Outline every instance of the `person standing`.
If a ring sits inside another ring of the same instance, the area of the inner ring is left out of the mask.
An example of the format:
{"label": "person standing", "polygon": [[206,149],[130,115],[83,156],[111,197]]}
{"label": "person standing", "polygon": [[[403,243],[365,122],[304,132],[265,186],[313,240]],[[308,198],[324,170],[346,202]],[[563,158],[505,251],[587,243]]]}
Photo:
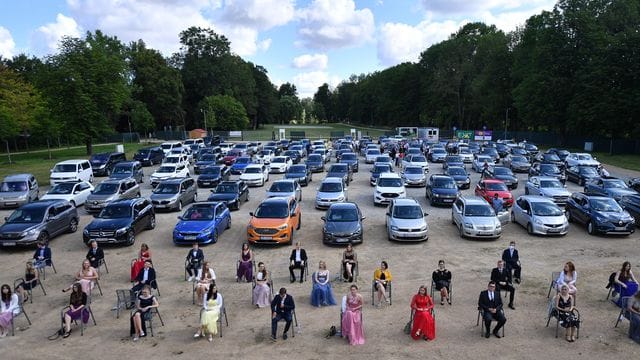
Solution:
{"label": "person standing", "polygon": [[97,241],[93,240],[91,240],[90,244],[91,248],[88,251],[88,252],[85,258],[89,260],[91,267],[98,269],[102,260],[104,259],[104,253],[103,249],[98,247],[98,245]]}
{"label": "person standing", "polygon": [[495,193],[493,198],[492,200],[492,204],[491,204],[496,214],[498,214],[503,211],[504,207],[504,202],[502,198],[501,199],[498,193]]}
{"label": "person standing", "polygon": [[305,250],[301,248],[301,243],[296,241],[295,249],[291,251],[290,260],[290,264],[289,268],[290,276],[290,282],[292,283],[296,281],[296,278],[294,273],[294,269],[300,269],[300,283],[302,283],[304,278],[305,265],[307,261],[307,255]]}
{"label": "person standing", "polygon": [[496,268],[492,269],[491,276],[491,281],[497,285],[497,291],[507,290],[510,295],[508,307],[514,310],[516,309],[513,304],[515,292],[515,288],[513,287],[512,282],[511,272],[504,268],[504,263],[502,260],[498,260]]}
{"label": "person standing", "polygon": [[284,319],[286,323],[282,337],[285,341],[288,337],[287,332],[289,331],[292,321],[292,313],[295,308],[294,298],[286,293],[286,288],[282,287],[274,298],[271,303],[272,316],[271,331],[271,337],[272,341],[276,341],[277,325],[278,321]]}
{"label": "person standing", "polygon": [[519,284],[521,275],[521,267],[519,261],[519,255],[518,251],[515,247],[515,241],[511,241],[508,249],[503,250],[502,259],[504,261],[506,269],[509,271],[513,270],[513,278],[515,283]]}
{"label": "person standing", "polygon": [[493,320],[498,322],[493,331],[494,337],[501,338],[499,331],[504,325],[507,322],[502,310],[503,305],[499,291],[496,291],[496,285],[494,281],[489,282],[487,290],[481,291],[478,302],[478,307],[481,309],[485,328],[485,338],[490,338],[490,327]]}

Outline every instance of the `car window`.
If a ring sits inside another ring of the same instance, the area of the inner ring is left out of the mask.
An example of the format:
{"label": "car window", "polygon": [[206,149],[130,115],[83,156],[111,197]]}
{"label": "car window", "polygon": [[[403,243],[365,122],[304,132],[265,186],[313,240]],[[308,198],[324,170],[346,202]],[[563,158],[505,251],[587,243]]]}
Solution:
{"label": "car window", "polygon": [[86,169],[85,170],[90,168],[90,166],[89,162],[85,162],[81,163],[81,165],[82,169]]}

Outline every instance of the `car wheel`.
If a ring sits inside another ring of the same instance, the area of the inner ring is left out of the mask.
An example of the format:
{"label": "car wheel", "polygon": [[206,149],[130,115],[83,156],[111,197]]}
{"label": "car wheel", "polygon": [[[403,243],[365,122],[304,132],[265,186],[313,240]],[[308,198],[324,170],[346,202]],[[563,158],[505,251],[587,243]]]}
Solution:
{"label": "car wheel", "polygon": [[298,223],[296,229],[297,230],[299,230],[301,227],[302,219],[302,215],[300,214],[298,219]]}
{"label": "car wheel", "polygon": [[570,223],[574,221],[573,216],[572,218],[572,214],[570,210],[569,211],[568,209],[566,214],[568,222],[570,222]]}
{"label": "car wheel", "polygon": [[534,234],[533,233],[533,229],[531,223],[528,223],[527,226],[527,233],[530,235]]}
{"label": "car wheel", "polygon": [[73,233],[77,231],[78,227],[78,220],[72,218],[69,224],[69,230],[68,228],[69,233]]}
{"label": "car wheel", "polygon": [[452,213],[451,218],[451,224],[456,225],[453,215]]}
{"label": "car wheel", "polygon": [[528,187],[525,187],[525,195],[529,195],[529,191]]}
{"label": "car wheel", "polygon": [[133,231],[131,230],[127,233],[126,244],[128,246],[130,246],[134,244],[135,242],[135,235]]}
{"label": "car wheel", "polygon": [[141,177],[139,182],[141,185],[144,181],[144,177]]}
{"label": "car wheel", "polygon": [[459,229],[459,234],[461,238],[464,238],[465,236],[463,231],[462,224],[461,224],[458,229]]}
{"label": "car wheel", "polygon": [[49,242],[49,236],[47,232],[46,231],[42,231],[39,235],[37,239],[38,242],[42,242],[46,244],[50,243]]}
{"label": "car wheel", "polygon": [[248,190],[247,192],[247,196],[246,194],[245,202],[248,202],[249,200],[249,195],[250,197]]}
{"label": "car wheel", "polygon": [[587,231],[589,235],[595,235],[596,232],[592,221],[589,221],[587,224]]}
{"label": "car wheel", "polygon": [[152,215],[149,220],[149,222],[147,228],[150,230],[154,229],[156,225],[156,221],[155,216]]}
{"label": "car wheel", "polygon": [[231,224],[232,226],[231,221],[232,221],[230,216],[229,216],[226,228],[227,229],[231,228]]}
{"label": "car wheel", "polygon": [[139,191],[136,195],[137,198],[140,198],[141,197],[141,193]]}
{"label": "car wheel", "polygon": [[77,207],[77,206],[74,200],[71,200],[70,203],[73,207]]}
{"label": "car wheel", "polygon": [[218,239],[218,231],[217,228],[214,232],[213,237],[213,243],[217,243]]}
{"label": "car wheel", "polygon": [[263,178],[260,184],[261,187],[265,185],[265,181],[264,178]]}
{"label": "car wheel", "polygon": [[178,202],[177,211],[181,211],[183,206],[182,201],[180,201]]}
{"label": "car wheel", "polygon": [[585,192],[583,193],[588,193],[588,190],[586,186],[585,186],[583,190]]}
{"label": "car wheel", "polygon": [[510,219],[511,217],[511,223],[515,223],[516,222],[514,213],[512,210],[511,214]]}

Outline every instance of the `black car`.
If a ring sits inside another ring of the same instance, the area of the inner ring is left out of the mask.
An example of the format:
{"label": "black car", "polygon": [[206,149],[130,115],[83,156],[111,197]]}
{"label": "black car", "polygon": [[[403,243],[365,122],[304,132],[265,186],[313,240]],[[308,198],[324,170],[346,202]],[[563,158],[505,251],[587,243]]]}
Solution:
{"label": "black car", "polygon": [[497,143],[495,148],[501,158],[503,158],[511,153],[511,147],[505,144],[501,143]]}
{"label": "black car", "polygon": [[554,177],[559,180],[564,184],[566,183],[566,176],[560,168],[554,164],[544,163],[534,163],[529,170],[529,176],[547,176]]}
{"label": "black car", "polygon": [[217,186],[221,181],[229,180],[230,175],[228,167],[224,166],[211,166],[200,169],[200,175],[198,176],[197,183],[198,188],[202,188],[213,187]]}
{"label": "black car", "polygon": [[300,162],[301,158],[300,153],[296,150],[287,150],[282,154],[285,156],[289,156],[291,159],[293,164],[297,164]]}
{"label": "black car", "polygon": [[488,156],[492,158],[496,164],[499,163],[500,159],[500,156],[495,148],[491,147],[487,147],[483,148],[479,155],[483,155]]}
{"label": "black car", "polygon": [[129,246],[134,244],[136,235],[142,231],[154,229],[156,225],[155,213],[151,203],[148,199],[142,198],[136,198],[134,199],[127,199],[117,200],[110,203],[99,213],[93,221],[86,226],[83,232],[83,242],[88,245],[93,240],[99,243],[122,244]]}
{"label": "black car", "polygon": [[535,156],[539,151],[538,147],[535,145],[530,143],[526,143],[523,147],[529,154],[531,156]]}
{"label": "black car", "polygon": [[144,148],[140,149],[134,154],[133,159],[138,161],[144,166],[151,166],[155,164],[161,164],[164,158],[164,151],[159,147],[150,147],[148,148]]}
{"label": "black car", "polygon": [[249,201],[249,189],[246,183],[240,179],[236,181],[222,181],[215,189],[211,190],[212,194],[208,197],[207,201],[212,202],[216,202],[225,201],[230,210],[233,209],[239,210],[242,202],[246,202]]}
{"label": "black car", "polygon": [[583,186],[587,183],[600,176],[595,168],[591,166],[571,166],[566,169],[565,172],[567,180],[576,183],[581,186]]}
{"label": "black car", "polygon": [[335,177],[342,178],[347,186],[352,180],[353,173],[352,175],[351,167],[347,164],[342,163],[332,164],[328,171],[326,177]]}
{"label": "black car", "polygon": [[636,177],[638,178],[633,178],[628,181],[628,186],[636,191],[640,192],[640,177]]}
{"label": "black car", "polygon": [[458,188],[463,189],[470,189],[470,178],[464,167],[456,166],[450,166],[445,170],[444,169],[443,174],[452,177],[456,181]]}
{"label": "black car", "polygon": [[619,202],[620,206],[630,214],[635,220],[636,224],[640,223],[640,194],[636,194],[632,195],[627,195],[623,196]]}
{"label": "black car", "polygon": [[545,164],[553,164],[557,166],[562,170],[564,169],[565,165],[565,163],[554,153],[541,153],[536,156],[536,161]]}
{"label": "black car", "polygon": [[573,193],[567,202],[566,208],[569,221],[581,223],[587,225],[587,231],[590,235],[594,235],[598,233],[605,234],[616,234],[627,235],[632,234],[635,230],[635,219],[626,211],[613,199],[608,197],[591,195],[580,193]]}
{"label": "black car", "polygon": [[568,150],[564,149],[551,148],[547,150],[546,153],[553,154],[554,154],[560,158],[560,160],[564,162],[567,156],[569,156],[570,152]]}
{"label": "black car", "polygon": [[89,161],[91,164],[94,176],[110,176],[114,166],[120,162],[126,161],[126,157],[124,153],[120,152],[112,152],[110,153],[100,153],[92,155]]}
{"label": "black car", "polygon": [[584,192],[590,194],[611,197],[617,201],[621,199],[623,196],[637,194],[638,192],[628,187],[626,183],[621,179],[613,177],[599,177],[585,184]]}
{"label": "black car", "polygon": [[359,163],[358,158],[356,154],[351,152],[342,153],[339,163],[345,163],[349,165],[351,169],[351,171],[355,173],[359,171]]}
{"label": "black car", "polygon": [[312,172],[324,172],[325,168],[324,161],[322,156],[318,154],[310,154],[305,162],[311,171]]}
{"label": "black car", "polygon": [[515,176],[510,168],[499,166],[494,166],[496,167],[490,168],[482,173],[482,179],[494,179],[503,181],[509,189],[516,189],[518,186],[518,178]]}
{"label": "black car", "polygon": [[307,186],[312,180],[312,175],[311,171],[307,165],[301,164],[293,165],[289,168],[285,174],[284,178],[289,179],[296,180],[302,186]]}
{"label": "black car", "polygon": [[323,231],[323,244],[337,245],[358,244],[363,242],[363,230],[362,221],[365,219],[356,203],[345,202],[347,203],[333,203],[321,218],[324,222]]}
{"label": "black car", "polygon": [[437,204],[444,205],[452,205],[455,200],[460,195],[460,191],[454,178],[444,175],[434,175],[436,174],[430,176],[425,189],[425,197],[429,200],[431,207]]}
{"label": "black car", "polygon": [[208,153],[201,156],[200,156],[193,166],[195,175],[196,174],[200,174],[201,170],[204,168],[212,166],[217,165],[218,161],[218,157],[214,154],[212,153]]}

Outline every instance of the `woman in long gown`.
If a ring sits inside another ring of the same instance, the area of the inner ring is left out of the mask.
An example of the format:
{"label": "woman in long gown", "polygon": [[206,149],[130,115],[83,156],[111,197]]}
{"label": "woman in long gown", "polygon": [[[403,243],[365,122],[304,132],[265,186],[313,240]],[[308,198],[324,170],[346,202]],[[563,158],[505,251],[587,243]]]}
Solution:
{"label": "woman in long gown", "polygon": [[348,338],[350,345],[361,345],[365,343],[364,333],[362,319],[362,313],[363,299],[362,295],[357,292],[358,288],[356,285],[351,285],[349,293],[346,298],[346,308],[343,314],[341,326],[342,335]]}
{"label": "woman in long gown", "polygon": [[628,305],[628,309],[630,313],[630,318],[629,337],[637,343],[640,344],[640,292],[638,292],[632,297],[634,298],[629,299]]}
{"label": "woman in long gown", "polygon": [[140,250],[139,257],[132,262],[131,267],[131,281],[134,281],[137,277],[139,272],[144,266],[144,262],[147,260],[151,261],[151,252],[147,244],[143,243]]}
{"label": "woman in long gown", "polygon": [[270,291],[269,276],[264,263],[260,262],[258,265],[258,270],[256,274],[255,281],[255,285],[253,289],[253,298],[252,300],[253,304],[260,308],[270,306]]}
{"label": "woman in long gown", "polygon": [[427,341],[435,339],[435,321],[430,313],[434,306],[432,299],[427,293],[426,286],[422,285],[419,289],[417,294],[413,296],[411,303],[411,308],[413,311],[413,324],[411,332],[411,335],[414,340],[418,340],[422,337]]}
{"label": "woman in long gown", "polygon": [[[98,278],[98,274],[97,270],[90,265],[90,261],[87,259],[85,259],[82,264],[82,268],[76,275],[76,281],[81,285],[82,289],[85,294],[90,295],[95,284],[95,282]],[[65,292],[71,290],[71,285],[62,291]]]}
{"label": "woman in long gown", "polygon": [[208,292],[203,295],[203,312],[201,318],[201,327],[195,335],[194,333],[194,338],[198,338],[208,333],[208,340],[210,343],[213,339],[213,335],[217,335],[218,331],[217,324],[223,305],[223,300],[222,295],[218,293],[215,284],[214,286],[210,286]]}
{"label": "woman in long gown", "polygon": [[242,281],[243,278],[248,282],[252,281],[253,277],[253,253],[249,247],[248,243],[243,243],[242,247],[241,254],[236,276],[238,281]]}
{"label": "woman in long gown", "polygon": [[324,261],[320,261],[319,266],[319,270],[312,275],[313,284],[312,288],[311,297],[311,305],[319,307],[323,305],[327,306],[330,305],[336,305],[330,282],[330,272],[326,268],[326,264]]}

